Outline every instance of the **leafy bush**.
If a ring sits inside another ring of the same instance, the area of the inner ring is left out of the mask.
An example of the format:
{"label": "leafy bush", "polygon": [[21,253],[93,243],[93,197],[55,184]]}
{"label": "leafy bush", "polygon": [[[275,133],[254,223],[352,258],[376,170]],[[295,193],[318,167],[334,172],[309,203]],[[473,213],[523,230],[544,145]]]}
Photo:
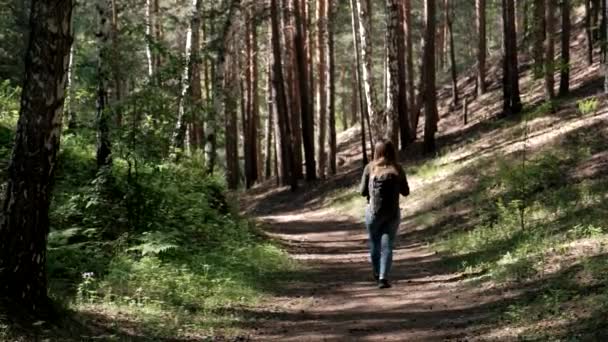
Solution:
{"label": "leafy bush", "polygon": [[577,101],[577,106],[579,111],[581,115],[585,115],[592,114],[596,113],[599,105],[599,102],[597,98],[590,98],[586,99]]}

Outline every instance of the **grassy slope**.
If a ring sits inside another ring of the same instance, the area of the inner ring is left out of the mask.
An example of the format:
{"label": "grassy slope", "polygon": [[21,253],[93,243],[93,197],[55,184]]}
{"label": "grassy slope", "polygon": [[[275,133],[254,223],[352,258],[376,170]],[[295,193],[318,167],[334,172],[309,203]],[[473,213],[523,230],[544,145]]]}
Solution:
{"label": "grassy slope", "polygon": [[[417,158],[417,145],[404,155],[414,194],[402,203],[404,222],[407,228],[404,238],[417,237],[429,242],[429,246],[442,254],[447,267],[466,276],[472,287],[481,286],[504,294],[505,303],[495,308],[494,328],[479,339],[534,339],[600,340],[608,338],[608,293],[608,265],[605,248],[608,237],[608,98],[602,93],[599,65],[588,67],[582,62],[583,39],[579,35],[573,45],[572,95],[555,101],[558,111],[552,113],[542,101],[542,80],[533,80],[527,62],[523,60],[521,80],[523,99],[526,107],[521,117],[505,120],[492,119],[501,106],[499,79],[492,79],[489,94],[473,99],[471,77],[462,78],[460,84],[470,99],[471,122],[465,127],[457,111],[450,113],[447,105],[450,95],[444,92],[440,98],[442,117],[439,139],[443,147],[435,159]],[[361,216],[360,209],[364,204],[352,187],[331,192],[322,203],[354,216]],[[355,155],[351,150],[342,155]],[[351,141],[354,150],[357,142]]]}

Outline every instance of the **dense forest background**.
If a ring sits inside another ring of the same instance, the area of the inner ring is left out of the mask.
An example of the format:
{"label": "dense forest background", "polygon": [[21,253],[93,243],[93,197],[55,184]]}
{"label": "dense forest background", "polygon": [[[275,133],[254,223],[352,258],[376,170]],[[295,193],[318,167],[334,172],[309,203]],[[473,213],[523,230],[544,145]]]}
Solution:
{"label": "dense forest background", "polygon": [[[135,321],[137,334],[153,339],[177,336],[228,335],[246,318],[228,308],[255,306],[284,282],[292,281],[303,267],[289,256],[286,247],[270,238],[248,210],[280,193],[281,205],[307,193],[324,197],[338,196],[340,206],[361,204],[339,193],[373,157],[372,145],[381,138],[396,142],[402,160],[412,166],[414,177],[436,177],[441,166],[465,165],[470,158],[456,158],[442,164],[451,152],[475,148],[461,145],[487,139],[497,147],[511,144],[518,155],[500,165],[485,165],[470,174],[497,173],[496,180],[483,179],[494,193],[476,201],[471,226],[487,222],[489,229],[441,238],[436,249],[457,254],[472,251],[500,234],[517,235],[516,243],[533,245],[547,237],[530,228],[546,212],[536,206],[551,199],[555,215],[586,200],[547,195],[558,188],[573,192],[554,170],[592,158],[602,166],[603,125],[567,148],[587,148],[585,158],[566,148],[561,156],[535,155],[533,120],[546,115],[563,121],[562,130],[571,123],[564,113],[573,111],[592,121],[602,112],[608,87],[607,57],[608,7],[605,0],[347,0],[212,0],[0,0],[0,156],[3,208],[0,229],[0,309],[0,338],[27,339],[45,335],[67,337],[125,333],[121,328],[108,328],[107,317],[120,315],[123,326]],[[566,216],[584,218],[576,232],[563,233],[573,239],[595,237],[605,232],[598,220],[606,211],[602,206]],[[497,260],[476,263],[483,255],[461,262],[458,269],[471,273],[500,265]],[[585,185],[586,197],[605,198],[605,183]],[[490,128],[514,138],[509,144],[484,130]],[[65,322],[53,322],[57,312],[68,312]],[[510,229],[493,230],[508,221]],[[312,206],[310,197],[298,206]],[[422,179],[419,190],[431,182]],[[528,257],[536,251],[518,251]],[[513,133],[510,125],[522,125]]]}

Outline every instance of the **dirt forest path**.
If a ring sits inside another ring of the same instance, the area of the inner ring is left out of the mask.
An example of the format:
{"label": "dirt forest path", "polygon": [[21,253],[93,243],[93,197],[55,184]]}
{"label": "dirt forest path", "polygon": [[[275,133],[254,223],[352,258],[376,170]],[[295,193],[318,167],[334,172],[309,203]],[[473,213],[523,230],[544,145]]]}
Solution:
{"label": "dirt forest path", "polygon": [[403,222],[400,228],[400,240],[396,246],[392,279],[393,288],[383,290],[377,289],[371,278],[367,249],[367,238],[362,225],[356,218],[341,216],[324,210],[268,215],[259,218],[266,225],[268,234],[283,242],[292,256],[303,264],[302,274],[297,281],[291,282],[255,316],[261,317],[254,340],[269,341],[475,341],[481,332],[486,330],[487,319],[497,298],[490,298],[487,291],[477,290],[464,284],[460,275],[444,271],[440,257],[419,241],[413,240],[408,232],[407,222]]}

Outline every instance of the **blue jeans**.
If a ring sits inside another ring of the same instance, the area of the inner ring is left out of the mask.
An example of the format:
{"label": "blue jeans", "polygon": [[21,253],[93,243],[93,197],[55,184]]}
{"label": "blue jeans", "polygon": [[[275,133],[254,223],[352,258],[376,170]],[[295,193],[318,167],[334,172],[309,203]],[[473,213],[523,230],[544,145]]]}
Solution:
{"label": "blue jeans", "polygon": [[369,207],[365,210],[365,223],[369,236],[369,244],[371,261],[374,273],[378,275],[380,279],[387,279],[392,265],[393,251],[395,237],[399,227],[401,218],[399,210],[394,216],[390,217],[377,216],[370,212]]}

